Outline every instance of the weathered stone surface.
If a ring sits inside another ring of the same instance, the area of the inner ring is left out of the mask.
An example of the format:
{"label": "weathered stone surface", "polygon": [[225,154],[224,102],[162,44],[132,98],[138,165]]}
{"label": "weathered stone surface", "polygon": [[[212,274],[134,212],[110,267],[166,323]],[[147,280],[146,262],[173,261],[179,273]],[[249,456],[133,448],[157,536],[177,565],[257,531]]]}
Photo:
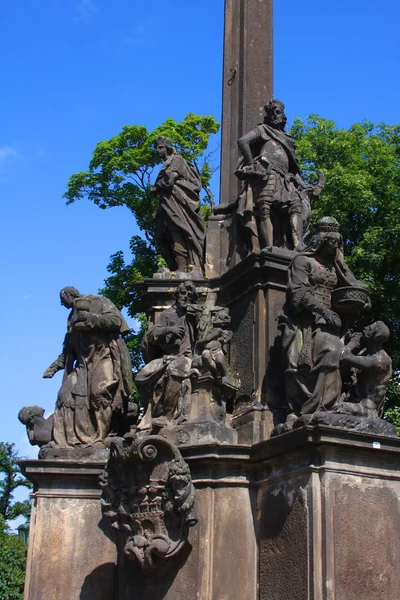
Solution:
{"label": "weathered stone surface", "polygon": [[[280,383],[278,377],[280,368],[271,369],[270,376],[266,376],[267,366],[270,361],[270,352],[276,338],[278,318],[285,301],[288,267],[294,255],[292,251],[277,248],[248,256],[242,263],[231,269],[220,278],[208,280],[206,286],[201,282],[194,282],[198,295],[197,305],[203,310],[207,308],[207,299],[211,296],[217,297],[217,305],[228,308],[231,319],[228,329],[233,331],[227,354],[231,374],[235,377],[240,373],[240,386],[237,392],[235,404],[240,412],[250,406],[259,404],[264,405],[273,401]],[[146,280],[143,284],[144,298],[148,307],[150,326],[158,325],[164,307],[170,309],[177,291],[176,283],[172,284],[165,281]],[[245,427],[248,431],[242,439],[244,443],[255,443],[269,436],[272,426],[264,420],[264,424]],[[231,444],[234,440],[233,434],[225,435],[222,430],[215,440]],[[192,398],[191,405],[194,411],[198,386],[195,377],[192,382]],[[167,437],[173,443],[191,443],[189,435],[183,434],[182,441],[177,437]],[[202,410],[198,410],[196,414],[191,414],[189,420],[198,420]],[[209,443],[211,438],[204,434],[203,427],[202,443]],[[232,401],[224,398],[227,403],[228,413],[232,411]],[[183,432],[186,426],[180,423],[179,426]],[[258,415],[253,413],[254,418],[258,422]],[[229,422],[224,425],[230,427]]]}
{"label": "weathered stone surface", "polygon": [[272,76],[272,55],[273,51],[272,28],[272,0],[226,0],[225,9],[224,58],[223,89],[222,141],[221,148],[221,203],[229,203],[237,197],[238,183],[234,175],[238,157],[237,141],[246,131],[262,120],[262,107],[272,96],[273,81]]}
{"label": "weathered stone surface", "polygon": [[262,516],[260,522],[259,540],[260,562],[260,600],[308,600],[308,514],[306,484],[307,478],[296,479],[297,489],[295,489],[292,480],[287,486],[285,481],[279,480],[277,484],[269,486],[264,490],[260,492],[258,501]]}
{"label": "weathered stone surface", "polygon": [[398,438],[396,427],[392,424],[382,419],[361,417],[345,414],[338,414],[328,411],[317,413],[313,415],[304,415],[296,419],[292,419],[283,424],[278,425],[270,434],[274,436],[307,426],[323,426],[350,430],[355,432],[373,434],[387,437]]}
{"label": "weathered stone surface", "polygon": [[226,487],[222,485],[217,487],[214,492],[213,521],[213,544],[212,553],[214,564],[213,568],[212,591],[208,598],[225,598],[253,600],[257,599],[257,544],[255,534],[255,517],[253,513],[255,500],[254,492],[250,489],[243,486]]}
{"label": "weathered stone surface", "polygon": [[[333,523],[333,542],[334,560],[331,583],[336,598],[347,600],[358,600],[365,597],[369,600],[379,600],[383,598],[398,598],[400,593],[400,577],[398,567],[400,559],[400,524],[398,503],[400,490],[399,485],[386,485],[384,481],[379,481],[363,478],[361,483],[348,478],[346,482],[339,476],[331,476],[328,486],[329,508]],[[328,548],[332,549],[332,541],[328,540]]]}
{"label": "weathered stone surface", "polygon": [[123,552],[129,559],[138,563],[143,571],[153,572],[159,569],[169,559],[182,552],[185,547],[190,527],[196,524],[196,519],[190,517],[194,502],[195,492],[191,479],[190,470],[176,447],[161,436],[150,436],[142,440],[136,435],[128,434],[123,438],[115,438],[110,447],[110,457],[99,482],[103,490],[101,501],[103,515],[120,534],[125,543]]}
{"label": "weathered stone surface", "polygon": [[232,424],[238,435],[238,443],[251,445],[260,442],[269,438],[274,428],[273,413],[265,406],[259,403],[249,406],[240,407],[232,414]]}
{"label": "weathered stone surface", "polygon": [[46,598],[53,600],[109,600],[113,595],[117,554],[115,543],[105,535],[103,530],[98,479],[102,469],[102,464],[83,464],[43,461],[24,461],[22,465],[25,475],[35,483],[29,539],[25,595],[25,600],[42,600]]}
{"label": "weathered stone surface", "polygon": [[154,142],[154,147],[164,163],[159,172],[154,187],[149,191],[159,198],[159,208],[156,219],[155,242],[161,254],[168,265],[170,272],[179,272],[185,276],[192,274],[197,278],[201,278],[204,265],[204,247],[206,230],[204,220],[200,210],[200,193],[202,186],[200,174],[196,166],[186,160],[176,152],[169,139],[160,135]]}
{"label": "weathered stone surface", "polygon": [[317,199],[325,184],[325,176],[321,173],[316,186],[304,182],[301,176],[293,139],[285,130],[287,119],[284,110],[284,104],[279,100],[271,98],[265,106],[265,115],[262,123],[254,124],[252,129],[238,140],[241,157],[234,174],[243,182],[240,192],[231,207],[237,212],[238,224],[242,226],[242,242],[249,252],[257,252],[264,248],[272,246],[300,249],[304,238],[308,233],[311,214],[311,202]]}
{"label": "weathered stone surface", "polygon": [[157,321],[151,324],[143,339],[142,348],[145,365],[136,375],[135,382],[147,406],[145,413],[138,425],[138,431],[164,436],[174,444],[187,444],[219,442],[233,443],[237,437],[230,425],[230,419],[227,413],[232,411],[240,380],[229,364],[229,347],[233,335],[230,326],[231,320],[228,308],[216,305],[217,294],[209,290],[204,304],[197,304],[198,296],[196,286],[192,281],[181,282],[176,291],[176,303],[159,314]]}
{"label": "weathered stone surface", "polygon": [[74,287],[68,286],[60,291],[61,304],[70,310],[61,355],[44,371],[43,378],[52,378],[57,371],[64,370],[62,385],[58,393],[54,414],[46,420],[43,417],[43,410],[38,407],[25,407],[19,413],[19,418],[26,426],[30,443],[41,445],[40,458],[61,458],[78,459],[92,454],[92,460],[99,458],[98,452],[100,447],[106,453],[106,439],[111,434],[124,433],[124,416],[127,416],[129,400],[132,386],[132,368],[130,356],[123,337],[130,330],[123,316],[113,303],[103,296],[83,295]]}
{"label": "weathered stone surface", "polygon": [[[316,223],[316,233],[309,245],[295,256],[289,268],[287,294],[283,312],[279,319],[279,328],[281,332],[281,369],[284,373],[285,386],[281,393],[286,395],[286,404],[291,412],[298,416],[317,412],[321,410],[332,410],[339,402],[342,394],[341,355],[343,348],[342,338],[349,329],[349,315],[355,316],[371,307],[367,285],[357,280],[346,264],[343,258],[343,239],[339,232],[339,224],[334,217],[323,217]],[[347,289],[348,297],[345,302],[335,303],[336,291]]]}
{"label": "weathered stone surface", "polygon": [[41,600],[45,597],[57,600],[111,600],[217,600],[305,600],[322,597],[326,600],[393,599],[400,597],[399,546],[395,542],[400,534],[400,514],[398,499],[400,492],[400,440],[318,426],[299,429],[251,446],[234,445],[186,446],[181,448],[181,455],[190,467],[196,494],[193,516],[199,521],[190,531],[186,547],[151,576],[123,556],[123,546],[115,547],[113,533],[101,523],[97,477],[103,465],[37,461],[24,462],[24,469],[37,485],[29,546],[26,600]]}
{"label": "weathered stone surface", "polygon": [[48,443],[52,440],[53,426],[53,414],[46,418],[44,418],[45,410],[37,405],[25,406],[19,411],[18,416],[19,421],[26,426],[27,434],[31,445],[37,445],[40,447]]}
{"label": "weathered stone surface", "polygon": [[400,558],[400,549],[397,541],[400,531],[400,511],[398,501],[400,486],[398,463],[400,447],[399,441],[342,431],[311,427],[285,434],[259,446],[260,458],[263,451],[269,452],[268,470],[260,483],[257,507],[260,536],[260,600],[306,600],[310,598],[323,598],[327,600],[354,600],[365,597],[369,600],[400,597],[400,576],[396,566]]}

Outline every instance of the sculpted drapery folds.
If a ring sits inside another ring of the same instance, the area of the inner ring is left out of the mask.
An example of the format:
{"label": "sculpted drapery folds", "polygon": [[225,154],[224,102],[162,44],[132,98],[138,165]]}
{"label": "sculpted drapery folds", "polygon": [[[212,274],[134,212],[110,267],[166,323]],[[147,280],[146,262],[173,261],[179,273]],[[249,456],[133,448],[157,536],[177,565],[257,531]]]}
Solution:
{"label": "sculpted drapery folds", "polygon": [[205,226],[204,220],[200,212],[200,193],[202,186],[200,175],[196,167],[177,154],[170,141],[164,137],[160,137],[155,140],[155,147],[160,157],[164,160],[164,164],[160,171],[152,191],[154,195],[158,196],[160,200],[155,240],[161,254],[172,271],[188,271],[194,268],[202,272],[204,264]]}
{"label": "sculpted drapery folds", "polygon": [[81,295],[74,287],[67,287],[60,291],[61,304],[71,310],[68,320],[68,327],[64,342],[63,351],[44,373],[44,378],[50,378],[58,371],[64,369],[63,383],[59,392],[53,419],[53,440],[50,445],[57,447],[82,447],[102,444],[125,407],[130,396],[132,384],[132,371],[129,353],[122,337],[129,329],[119,310],[107,299],[101,296]]}
{"label": "sculpted drapery folds", "polygon": [[199,373],[192,366],[192,354],[196,337],[196,315],[193,306],[197,298],[197,293],[194,284],[188,281],[180,284],[177,289],[175,304],[162,312],[157,323],[150,328],[145,335],[143,342],[143,354],[146,364],[135,377],[135,382],[139,390],[148,403],[146,413],[137,428],[145,430],[149,429],[155,424],[161,427],[168,422],[184,418],[191,395],[191,376]]}
{"label": "sculpted drapery folds", "polygon": [[342,388],[342,380],[339,368],[343,343],[340,336],[346,332],[348,315],[364,310],[369,306],[368,287],[357,280],[345,264],[342,253],[342,242],[338,222],[329,216],[318,221],[316,235],[310,245],[292,261],[289,270],[289,278],[286,303],[280,319],[280,327],[283,333],[282,341],[285,363],[285,388],[287,400],[292,410],[297,414],[308,414],[323,410],[330,410],[339,402]]}
{"label": "sculpted drapery folds", "polygon": [[182,426],[193,419],[200,418],[204,411],[210,422],[214,420],[225,427],[226,415],[226,402],[232,400],[239,385],[238,379],[228,370],[227,349],[233,334],[228,328],[231,321],[228,309],[216,305],[216,293],[209,292],[204,305],[196,304],[197,292],[194,283],[190,281],[184,281],[178,287],[175,294],[176,302],[172,307],[166,309],[160,314],[157,322],[149,328],[143,339],[143,357],[146,364],[135,377],[135,382],[139,391],[147,404],[145,415],[138,425],[138,431],[152,431],[171,426]]}

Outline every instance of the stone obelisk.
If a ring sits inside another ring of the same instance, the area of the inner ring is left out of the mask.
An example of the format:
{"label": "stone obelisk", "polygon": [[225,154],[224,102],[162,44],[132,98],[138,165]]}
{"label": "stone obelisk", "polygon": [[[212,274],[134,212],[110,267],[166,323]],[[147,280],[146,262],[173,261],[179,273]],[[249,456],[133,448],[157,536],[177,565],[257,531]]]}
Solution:
{"label": "stone obelisk", "polygon": [[234,201],[238,190],[238,181],[234,174],[238,158],[237,139],[263,120],[263,107],[273,95],[273,31],[272,14],[273,0],[225,0],[224,60],[223,65],[223,94],[220,203],[225,204]]}

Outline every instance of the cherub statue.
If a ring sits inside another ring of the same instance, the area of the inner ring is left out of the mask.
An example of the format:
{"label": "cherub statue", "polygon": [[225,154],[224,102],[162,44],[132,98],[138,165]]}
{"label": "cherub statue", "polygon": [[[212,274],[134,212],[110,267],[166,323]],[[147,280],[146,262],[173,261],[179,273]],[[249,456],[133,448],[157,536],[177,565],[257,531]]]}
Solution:
{"label": "cherub statue", "polygon": [[[208,330],[202,338],[197,341],[197,349],[199,356],[193,362],[194,367],[206,366],[219,382],[226,376],[228,371],[225,347],[229,343],[233,336],[233,332],[228,330],[224,329],[231,321],[228,309],[216,307],[212,316],[211,315],[212,328]],[[201,358],[199,361],[200,355],[201,351]]]}

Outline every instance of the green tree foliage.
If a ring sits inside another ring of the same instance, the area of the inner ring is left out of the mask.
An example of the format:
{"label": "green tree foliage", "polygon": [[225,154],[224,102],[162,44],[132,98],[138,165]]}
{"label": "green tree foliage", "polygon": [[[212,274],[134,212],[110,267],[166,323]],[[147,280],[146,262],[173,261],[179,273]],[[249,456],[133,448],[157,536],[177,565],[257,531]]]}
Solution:
{"label": "green tree foliage", "polygon": [[28,500],[21,502],[14,501],[14,491],[20,487],[32,488],[31,483],[23,477],[17,463],[21,458],[14,449],[14,444],[0,442],[0,515],[4,521],[12,520],[20,516],[28,517],[30,512],[30,504]]}
{"label": "green tree foliage", "polygon": [[26,543],[16,535],[11,533],[2,516],[0,516],[0,596],[1,600],[22,600],[23,596],[25,572],[26,560]]}
{"label": "green tree foliage", "polygon": [[[296,119],[291,131],[296,140],[298,155],[302,162],[304,178],[312,182],[316,181],[318,172],[323,170],[327,179],[326,187],[319,201],[313,207],[313,223],[325,215],[333,215],[340,223],[344,240],[346,261],[358,278],[369,284],[373,309],[356,324],[361,328],[365,322],[382,319],[391,328],[391,339],[386,348],[392,357],[395,371],[400,370],[400,221],[399,217],[400,171],[400,126],[375,125],[368,121],[357,122],[347,130],[337,128],[334,122],[312,115],[307,120]],[[389,388],[389,405],[398,407],[400,398],[399,382],[394,377]]]}
{"label": "green tree foliage", "polygon": [[132,333],[127,340],[131,353],[134,367],[138,368],[141,362],[140,345],[146,322],[143,313],[144,308],[137,283],[152,275],[163,262],[156,250],[153,239],[155,218],[159,202],[149,192],[154,182],[160,158],[153,148],[155,138],[162,135],[168,137],[181,155],[188,160],[196,164],[201,175],[204,192],[203,201],[212,205],[212,195],[208,186],[213,170],[211,163],[212,153],[204,156],[211,134],[218,133],[219,125],[212,116],[198,116],[190,113],[180,122],[168,119],[150,133],[145,127],[136,125],[125,126],[117,136],[97,144],[90,162],[88,171],[82,171],[71,176],[64,196],[69,204],[85,197],[103,209],[119,206],[127,206],[131,211],[145,237],[133,236],[129,244],[133,260],[126,264],[123,252],[119,251],[112,255],[107,269],[110,275],[105,282],[105,286],[100,292],[109,298],[118,308],[127,308],[129,316],[138,319],[138,333]]}
{"label": "green tree foliage", "polygon": [[158,202],[149,192],[153,182],[154,168],[162,162],[153,147],[154,140],[161,135],[169,138],[177,150],[184,158],[198,166],[207,197],[210,201],[208,185],[212,172],[209,156],[205,158],[199,163],[208,145],[210,135],[218,132],[219,125],[212,116],[201,117],[189,112],[181,122],[176,122],[172,119],[168,119],[150,133],[145,127],[136,125],[125,126],[119,134],[109,140],[98,143],[95,149],[87,171],[79,172],[71,176],[64,196],[69,204],[83,198],[87,198],[103,209],[119,206],[127,206],[132,212],[140,229],[144,232],[149,243],[153,245],[154,220]]}

